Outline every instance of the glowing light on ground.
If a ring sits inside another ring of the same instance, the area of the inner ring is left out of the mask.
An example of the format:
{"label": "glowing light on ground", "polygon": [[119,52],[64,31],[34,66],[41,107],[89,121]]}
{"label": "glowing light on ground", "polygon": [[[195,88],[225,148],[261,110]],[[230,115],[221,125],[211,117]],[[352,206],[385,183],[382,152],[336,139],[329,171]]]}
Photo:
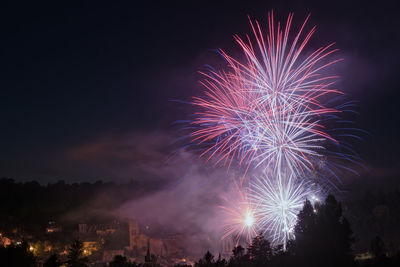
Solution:
{"label": "glowing light on ground", "polygon": [[242,240],[249,242],[256,234],[256,219],[254,215],[254,208],[250,202],[245,191],[245,189],[241,188],[238,184],[234,183],[235,186],[232,193],[225,199],[224,204],[221,208],[223,212],[224,222],[224,232],[223,239],[233,237],[236,245]]}

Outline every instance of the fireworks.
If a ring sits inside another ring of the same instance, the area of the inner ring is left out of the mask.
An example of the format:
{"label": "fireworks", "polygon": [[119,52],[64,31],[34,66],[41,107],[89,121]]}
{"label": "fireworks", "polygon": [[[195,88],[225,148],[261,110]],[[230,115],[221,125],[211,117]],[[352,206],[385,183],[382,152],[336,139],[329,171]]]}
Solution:
{"label": "fireworks", "polygon": [[258,22],[250,21],[256,45],[251,43],[249,36],[246,41],[237,36],[234,37],[241,48],[246,59],[243,63],[231,57],[222,51],[220,52],[228,63],[228,68],[224,71],[205,73],[202,83],[206,87],[205,98],[194,97],[193,104],[201,108],[193,123],[201,128],[191,133],[195,142],[212,144],[203,152],[210,158],[215,156],[219,158],[217,162],[231,163],[233,159],[238,159],[239,164],[255,162],[259,166],[272,164],[279,168],[286,163],[294,171],[311,170],[312,166],[309,157],[321,155],[317,152],[324,148],[320,145],[324,140],[337,141],[324,131],[324,126],[320,124],[321,117],[339,112],[338,110],[323,105],[322,98],[334,94],[341,94],[341,92],[331,88],[336,77],[322,73],[327,67],[339,60],[324,62],[325,58],[334,52],[330,45],[318,49],[301,60],[303,50],[314,32],[314,27],[301,41],[301,36],[307,20],[303,24],[292,43],[287,43],[293,17],[292,13],[288,18],[285,29],[281,30],[279,22],[275,31],[273,15],[269,15],[269,34],[265,37]]}
{"label": "fireworks", "polygon": [[320,193],[318,187],[304,180],[298,179],[292,173],[287,176],[276,178],[259,178],[251,183],[249,197],[253,205],[257,207],[255,211],[255,216],[259,219],[258,224],[258,228],[271,237],[272,243],[277,243],[285,245],[287,241],[294,238],[294,228],[296,221],[298,212],[302,209],[305,200],[318,201]]}
{"label": "fireworks", "polygon": [[228,194],[228,195],[223,206],[221,206],[224,214],[224,232],[223,238],[233,236],[236,244],[238,244],[243,236],[247,240],[251,240],[256,234],[256,225],[255,210],[253,206],[249,201],[247,192],[240,188],[237,183],[234,183],[234,194]]}
{"label": "fireworks", "polygon": [[192,102],[199,110],[196,114],[196,118],[192,123],[196,128],[191,135],[193,141],[206,147],[202,155],[209,159],[216,158],[216,162],[230,167],[234,161],[239,166],[246,165],[246,174],[250,165],[266,174],[262,178],[250,179],[248,190],[239,189],[237,193],[240,203],[231,208],[224,207],[228,214],[226,235],[245,235],[250,239],[256,229],[269,234],[274,243],[284,243],[295,236],[293,231],[297,215],[306,199],[313,200],[319,198],[321,186],[331,183],[324,181],[318,185],[305,177],[318,175],[324,177],[324,171],[336,177],[337,167],[334,162],[326,162],[327,157],[345,159],[354,162],[356,157],[343,151],[352,151],[346,146],[341,146],[342,151],[332,151],[330,143],[339,148],[339,143],[327,130],[328,121],[339,121],[340,110],[347,108],[347,103],[332,107],[332,100],[343,94],[332,86],[337,76],[328,74],[326,68],[342,59],[328,59],[335,51],[332,43],[310,52],[304,49],[315,31],[315,27],[305,34],[306,19],[296,34],[290,37],[293,14],[289,15],[286,23],[283,28],[280,23],[275,24],[272,12],[268,16],[268,31],[265,35],[259,23],[250,20],[253,36],[243,39],[236,35],[235,39],[243,54],[243,60],[235,59],[221,50],[221,54],[227,63],[227,69],[219,71],[212,70],[203,74],[204,78],[201,82],[205,88],[205,97],[195,97]]}

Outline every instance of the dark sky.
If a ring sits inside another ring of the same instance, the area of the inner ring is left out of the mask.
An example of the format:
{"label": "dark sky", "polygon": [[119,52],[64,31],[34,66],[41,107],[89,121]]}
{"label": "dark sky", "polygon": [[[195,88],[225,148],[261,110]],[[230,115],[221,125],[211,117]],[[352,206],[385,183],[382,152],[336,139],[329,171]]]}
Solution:
{"label": "dark sky", "polygon": [[250,31],[247,15],[266,23],[266,13],[272,9],[282,22],[290,11],[295,12],[295,25],[301,23],[311,12],[309,27],[318,25],[310,47],[336,42],[344,61],[335,67],[340,77],[339,87],[352,99],[359,101],[357,125],[371,134],[362,136],[364,142],[354,145],[368,167],[375,173],[397,175],[399,168],[400,133],[399,118],[399,36],[400,20],[394,3],[379,1],[371,4],[364,1],[192,1],[184,3],[143,1],[131,1],[102,4],[98,1],[74,3],[55,1],[44,3],[19,1],[11,5],[3,4],[0,10],[1,29],[0,56],[0,120],[2,125],[0,133],[0,176],[14,177],[18,180],[37,180],[44,182],[59,180],[74,181],[103,179],[123,180],[139,177],[162,165],[173,149],[169,144],[175,137],[176,127],[172,125],[174,121],[187,118],[191,111],[191,107],[171,101],[177,99],[186,101],[200,92],[197,72],[206,64],[218,64],[219,58],[214,49],[221,48],[235,53],[237,48],[232,37],[236,33],[242,36]]}

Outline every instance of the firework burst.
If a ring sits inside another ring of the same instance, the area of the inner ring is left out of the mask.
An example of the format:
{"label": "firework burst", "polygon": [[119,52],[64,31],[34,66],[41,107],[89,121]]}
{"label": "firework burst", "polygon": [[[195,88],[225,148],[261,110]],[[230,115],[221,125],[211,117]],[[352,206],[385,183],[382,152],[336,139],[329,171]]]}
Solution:
{"label": "firework burst", "polygon": [[233,237],[236,245],[240,244],[240,241],[244,239],[244,241],[249,242],[252,238],[256,236],[256,232],[257,220],[255,216],[255,210],[248,198],[248,195],[245,189],[239,187],[235,181],[234,186],[235,184],[234,191],[233,189],[234,194],[230,194],[224,201],[224,205],[220,207],[222,210],[224,218],[224,236],[223,234],[222,239],[229,237]]}
{"label": "firework burst", "polygon": [[[268,32],[264,33],[259,23],[249,18],[253,36],[244,38],[234,37],[242,52],[242,58],[235,58],[220,50],[221,54],[228,66],[225,70],[204,72],[202,83],[205,89],[204,97],[194,97],[192,104],[197,108],[196,117],[192,122],[193,130],[191,134],[192,141],[206,147],[201,155],[230,167],[233,161],[240,166],[244,165],[247,175],[250,165],[268,175],[245,182],[250,184],[247,190],[236,185],[235,201],[223,207],[226,213],[225,230],[225,237],[233,235],[238,240],[245,235],[248,241],[258,230],[269,235],[274,243],[285,243],[294,237],[293,231],[298,213],[306,200],[315,201],[324,193],[320,189],[333,184],[328,177],[337,177],[336,172],[342,167],[336,163],[343,159],[353,163],[358,163],[358,158],[348,144],[338,142],[333,136],[356,137],[352,134],[331,134],[338,130],[355,130],[348,127],[333,129],[326,127],[331,123],[336,125],[342,122],[338,114],[347,110],[350,104],[344,103],[334,106],[335,100],[340,98],[343,93],[333,87],[337,76],[327,74],[327,68],[342,59],[329,59],[337,50],[330,44],[311,51],[306,51],[307,45],[315,31],[315,27],[306,33],[305,29],[308,16],[297,32],[291,38],[291,29],[293,14],[289,14],[286,24],[275,23],[273,13],[268,13]],[[327,178],[322,180],[305,178],[317,176]]]}
{"label": "firework burst", "polygon": [[283,164],[288,164],[293,171],[309,171],[312,167],[309,157],[321,155],[317,152],[323,150],[323,140],[337,141],[324,131],[324,127],[321,123],[321,117],[340,112],[336,109],[323,106],[322,97],[333,94],[341,94],[341,92],[331,88],[336,77],[322,74],[324,69],[339,60],[324,62],[326,58],[336,51],[329,45],[316,50],[308,56],[303,56],[305,47],[315,30],[314,28],[301,39],[307,18],[290,45],[288,40],[293,14],[289,15],[284,31],[280,27],[280,23],[275,30],[273,15],[269,14],[269,33],[264,35],[258,22],[250,21],[255,41],[255,46],[247,35],[247,42],[236,35],[235,38],[242,50],[245,57],[245,61],[240,61],[220,51],[228,64],[227,70],[203,73],[204,77],[205,97],[195,97],[192,103],[200,109],[193,123],[200,128],[192,133],[193,141],[210,146],[201,154],[209,157],[218,157],[217,163],[231,164],[233,159],[238,159],[239,164],[255,162],[257,166],[273,164],[279,168]]}
{"label": "firework burst", "polygon": [[287,240],[294,239],[294,227],[296,223],[298,213],[302,208],[306,199],[314,202],[320,200],[321,191],[316,185],[301,179],[297,179],[293,173],[287,175],[274,178],[264,178],[255,179],[250,186],[249,193],[249,198],[253,206],[256,207],[254,213],[258,220],[258,228],[264,233],[271,237],[272,243],[286,244]]}

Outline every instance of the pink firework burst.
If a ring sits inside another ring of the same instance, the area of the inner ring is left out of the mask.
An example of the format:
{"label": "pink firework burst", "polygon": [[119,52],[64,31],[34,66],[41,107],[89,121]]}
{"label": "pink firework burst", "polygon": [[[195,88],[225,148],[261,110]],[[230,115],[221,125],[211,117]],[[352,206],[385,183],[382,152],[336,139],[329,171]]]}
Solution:
{"label": "pink firework burst", "polygon": [[259,24],[250,20],[254,41],[254,45],[248,35],[245,40],[236,35],[235,39],[244,54],[243,60],[235,59],[221,50],[222,55],[227,63],[227,70],[203,72],[204,79],[201,83],[205,86],[205,96],[195,97],[192,103],[199,108],[195,119],[192,123],[197,126],[191,135],[194,142],[208,145],[202,154],[208,158],[217,157],[216,162],[230,166],[233,160],[237,159],[240,165],[244,163],[248,167],[251,162],[266,166],[273,164],[278,169],[284,164],[296,172],[302,172],[313,168],[310,158],[317,156],[324,150],[323,141],[328,140],[337,142],[325,131],[320,119],[325,115],[340,112],[323,104],[323,97],[332,94],[342,94],[338,90],[331,88],[336,77],[324,74],[324,69],[340,60],[327,60],[326,58],[336,51],[331,44],[317,49],[306,55],[305,48],[315,30],[315,26],[301,39],[308,17],[294,36],[293,41],[289,42],[289,36],[293,15],[289,15],[283,30],[279,22],[275,25],[272,12],[268,16],[268,34],[264,35]]}

